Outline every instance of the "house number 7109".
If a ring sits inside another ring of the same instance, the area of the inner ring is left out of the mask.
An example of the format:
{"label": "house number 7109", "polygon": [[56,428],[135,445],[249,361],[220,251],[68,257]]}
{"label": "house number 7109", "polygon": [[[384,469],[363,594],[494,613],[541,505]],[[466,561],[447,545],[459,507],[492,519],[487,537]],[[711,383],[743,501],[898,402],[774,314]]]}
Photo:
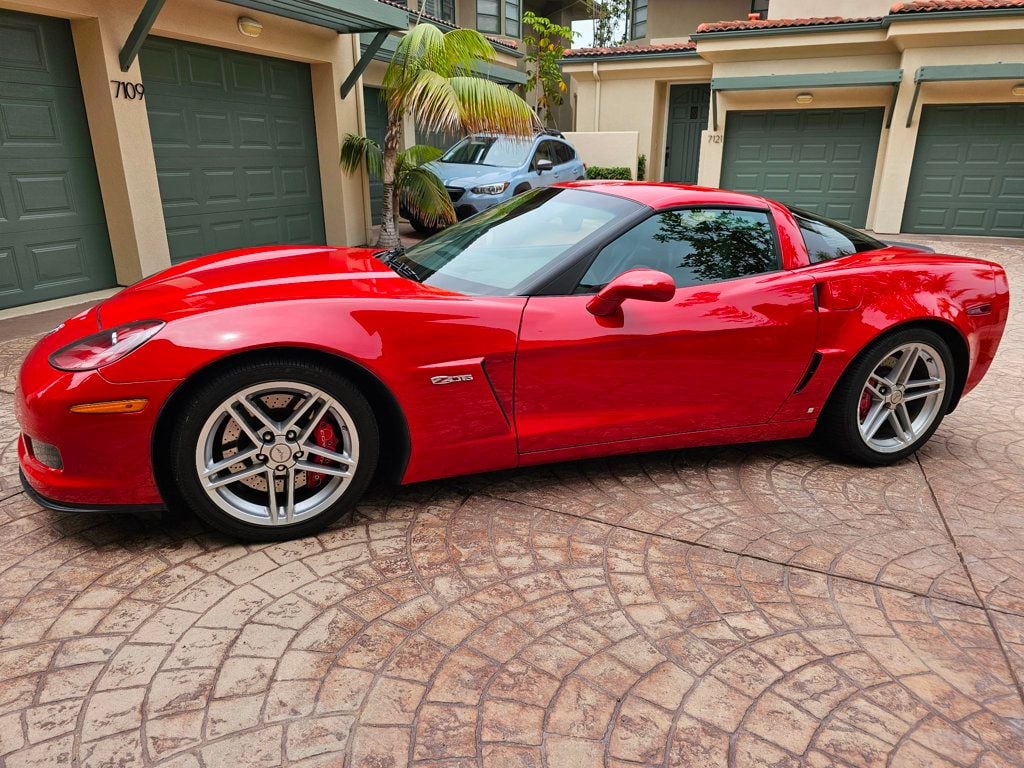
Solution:
{"label": "house number 7109", "polygon": [[126,81],[112,80],[110,82],[116,86],[115,91],[115,98],[124,98],[129,100],[144,99],[144,85],[141,83],[134,83]]}

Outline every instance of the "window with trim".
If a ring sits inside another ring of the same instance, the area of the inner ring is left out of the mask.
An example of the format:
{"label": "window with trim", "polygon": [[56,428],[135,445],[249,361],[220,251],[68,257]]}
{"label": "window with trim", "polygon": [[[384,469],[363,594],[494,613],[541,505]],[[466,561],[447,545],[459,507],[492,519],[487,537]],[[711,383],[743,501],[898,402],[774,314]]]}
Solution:
{"label": "window with trim", "polygon": [[420,0],[420,8],[424,14],[430,15],[443,20],[451,24],[455,25],[455,9],[454,4],[455,0]]}
{"label": "window with trim", "polygon": [[633,0],[630,12],[630,27],[632,39],[638,39],[646,37],[647,33],[648,0]]}
{"label": "window with trim", "polygon": [[478,30],[487,33],[499,34],[501,32],[500,23],[501,19],[500,15],[501,9],[500,4],[501,0],[477,0],[476,5],[476,26]]}
{"label": "window with trim", "polygon": [[811,263],[817,263],[861,252],[886,248],[885,244],[847,226],[799,209],[789,208],[797,222]]}
{"label": "window with trim", "polygon": [[767,17],[769,5],[769,0],[751,0],[750,13],[758,15],[760,19],[766,19]]}
{"label": "window with trim", "polygon": [[597,256],[577,288],[576,293],[593,293],[624,272],[641,267],[659,270],[673,277],[678,288],[722,281],[781,270],[773,223],[767,211],[739,209],[695,208],[656,213],[606,246]]}
{"label": "window with trim", "polygon": [[521,13],[521,0],[505,0],[505,34],[516,38],[520,37]]}

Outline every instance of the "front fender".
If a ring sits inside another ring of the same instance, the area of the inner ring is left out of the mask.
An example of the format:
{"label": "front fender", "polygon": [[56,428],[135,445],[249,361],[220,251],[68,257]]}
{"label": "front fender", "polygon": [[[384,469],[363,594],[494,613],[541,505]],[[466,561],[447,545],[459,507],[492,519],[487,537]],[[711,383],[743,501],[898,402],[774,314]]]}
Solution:
{"label": "front fender", "polygon": [[[411,452],[403,480],[408,482],[515,466],[517,459],[514,431],[511,425],[514,354],[524,298],[473,299],[333,300],[308,300],[232,307],[173,319],[157,336],[124,359],[103,369],[104,378],[117,383],[180,379],[190,380],[207,368],[234,355],[265,350],[268,355],[288,349],[308,349],[345,359],[371,373],[391,392],[406,418]],[[441,384],[434,381],[440,377],[455,377]]]}

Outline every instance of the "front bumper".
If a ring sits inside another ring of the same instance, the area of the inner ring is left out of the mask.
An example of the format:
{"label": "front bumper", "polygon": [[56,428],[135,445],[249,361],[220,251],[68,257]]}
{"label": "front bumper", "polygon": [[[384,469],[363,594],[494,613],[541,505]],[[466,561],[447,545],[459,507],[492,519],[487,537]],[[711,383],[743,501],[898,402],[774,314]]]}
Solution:
{"label": "front bumper", "polygon": [[461,221],[471,216],[489,209],[513,197],[513,191],[511,186],[499,195],[477,194],[468,189],[453,202],[457,218]]}
{"label": "front bumper", "polygon": [[[160,409],[180,382],[171,380],[116,384],[105,379],[100,371],[72,373],[55,370],[48,362],[50,352],[84,334],[77,328],[60,330],[42,339],[27,357],[20,371],[15,399],[15,412],[22,431],[19,437],[18,453],[23,482],[30,494],[46,507],[70,510],[99,509],[108,510],[113,507],[152,508],[162,504],[152,466],[152,434]],[[142,412],[122,414],[87,414],[70,412],[71,405],[144,397],[149,402]],[[60,469],[46,465],[33,454],[33,441],[41,441],[56,447],[60,454]]]}

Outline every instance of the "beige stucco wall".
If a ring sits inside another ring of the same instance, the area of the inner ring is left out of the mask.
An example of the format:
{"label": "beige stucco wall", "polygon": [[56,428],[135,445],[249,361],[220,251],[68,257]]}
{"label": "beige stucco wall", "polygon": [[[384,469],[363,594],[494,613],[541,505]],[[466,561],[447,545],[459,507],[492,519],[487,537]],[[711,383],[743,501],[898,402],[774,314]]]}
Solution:
{"label": "beige stucco wall", "polygon": [[697,57],[682,58],[611,62],[599,62],[595,71],[594,62],[566,64],[565,71],[571,77],[572,95],[575,105],[575,130],[580,132],[593,131],[635,131],[638,135],[637,152],[648,157],[648,179],[659,180],[663,179],[665,134],[667,125],[667,94],[672,83],[708,82],[711,77],[712,65]]}
{"label": "beige stucco wall", "polygon": [[824,2],[820,0],[770,0],[767,15],[769,19],[787,19],[829,16],[839,16],[847,18],[886,16],[894,0],[828,0]]}
{"label": "beige stucco wall", "polygon": [[[123,74],[117,56],[142,6],[141,0],[0,0],[2,8],[70,19],[118,282],[127,285],[170,264],[145,102],[115,99],[110,80],[142,81],[138,60]],[[327,241],[331,243],[350,244],[365,242],[364,180],[343,175],[337,162],[344,133],[359,129],[359,99],[353,94],[341,101],[339,87],[353,65],[356,50],[353,36],[339,36],[333,31],[208,0],[167,0],[150,34],[310,63]],[[261,20],[265,29],[259,38],[246,38],[237,30],[237,18],[244,14]]]}
{"label": "beige stucco wall", "polygon": [[695,32],[699,23],[725,20],[746,19],[750,9],[750,0],[649,0],[646,36],[637,42],[665,41],[684,38]]}
{"label": "beige stucco wall", "polygon": [[[678,82],[710,82],[712,78],[888,69],[902,69],[902,79],[890,129],[882,129],[866,227],[891,235],[900,229],[916,144],[921,106],[929,104],[1023,102],[1024,98],[1011,95],[1011,81],[984,81],[924,84],[911,126],[905,125],[917,71],[920,66],[1024,61],[1024,27],[1019,16],[965,18],[900,20],[883,29],[846,30],[700,39],[698,45],[699,56],[598,61],[595,73],[593,61],[573,61],[565,65],[576,99],[576,129],[581,131],[638,130],[639,151],[649,156],[649,179],[662,179],[664,137],[667,124],[666,97],[671,84]],[[698,183],[715,187],[720,183],[725,130],[729,111],[785,108],[804,109],[874,106],[889,108],[894,90],[887,86],[719,92],[717,137],[710,123],[702,138]],[[816,12],[791,5],[784,15],[822,15],[819,3]],[[814,101],[806,106],[795,103],[796,94],[810,90]],[[870,15],[877,12],[858,4],[860,11],[847,15]]]}
{"label": "beige stucco wall", "polygon": [[608,167],[625,167],[630,169],[632,179],[636,179],[638,147],[638,133],[634,131],[616,131],[612,132],[564,132],[565,138],[574,145],[580,157],[587,166]]}

